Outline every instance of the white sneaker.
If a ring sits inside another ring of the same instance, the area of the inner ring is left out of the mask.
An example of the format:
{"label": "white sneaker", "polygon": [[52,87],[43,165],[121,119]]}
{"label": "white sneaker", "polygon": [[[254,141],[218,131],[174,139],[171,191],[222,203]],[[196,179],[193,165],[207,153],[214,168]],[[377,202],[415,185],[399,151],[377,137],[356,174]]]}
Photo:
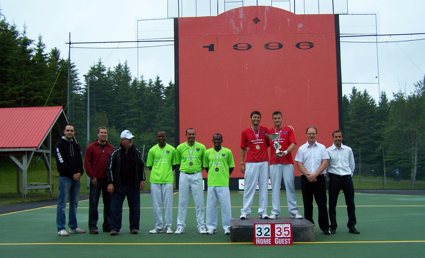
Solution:
{"label": "white sneaker", "polygon": [[213,235],[215,232],[216,234],[216,232],[215,228],[213,231],[213,229],[209,229],[208,231],[207,229],[207,234],[209,235]]}
{"label": "white sneaker", "polygon": [[240,217],[241,220],[246,220],[247,219],[247,215],[245,214],[241,214]]}
{"label": "white sneaker", "polygon": [[57,233],[59,237],[60,236],[69,236],[68,232],[64,229],[61,230],[57,232],[59,233]]}
{"label": "white sneaker", "polygon": [[269,219],[274,220],[278,218],[278,215],[274,214],[271,214],[269,217]]}
{"label": "white sneaker", "polygon": [[230,233],[231,233],[229,229],[226,229],[224,232],[225,235],[230,235]]}
{"label": "white sneaker", "polygon": [[296,219],[301,219],[304,217],[302,215],[298,214],[291,216],[291,218]]}
{"label": "white sneaker", "polygon": [[173,231],[170,226],[167,226],[165,230],[166,234],[173,234]]}
{"label": "white sneaker", "polygon": [[259,215],[260,220],[261,219],[265,219],[265,220],[269,219],[269,216],[266,214],[263,214]]}
{"label": "white sneaker", "polygon": [[154,227],[156,228],[149,230],[149,234],[155,234],[163,232],[163,230],[159,228]]}
{"label": "white sneaker", "polygon": [[72,229],[71,229],[69,233],[73,234],[82,233],[86,233],[86,231],[77,227],[78,228]]}
{"label": "white sneaker", "polygon": [[201,234],[207,234],[208,233],[205,227],[206,226],[201,226],[198,228],[198,232]]}
{"label": "white sneaker", "polygon": [[180,226],[179,225],[174,233],[175,234],[183,234],[185,230],[184,227]]}

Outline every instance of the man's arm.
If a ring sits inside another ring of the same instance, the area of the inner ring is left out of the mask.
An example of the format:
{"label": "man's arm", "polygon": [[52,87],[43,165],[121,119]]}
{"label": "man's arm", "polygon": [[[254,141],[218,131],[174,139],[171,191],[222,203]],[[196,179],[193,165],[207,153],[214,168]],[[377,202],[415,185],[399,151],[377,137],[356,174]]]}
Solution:
{"label": "man's arm", "polygon": [[240,168],[242,173],[246,172],[245,171],[245,160],[246,150],[241,148],[240,153]]}

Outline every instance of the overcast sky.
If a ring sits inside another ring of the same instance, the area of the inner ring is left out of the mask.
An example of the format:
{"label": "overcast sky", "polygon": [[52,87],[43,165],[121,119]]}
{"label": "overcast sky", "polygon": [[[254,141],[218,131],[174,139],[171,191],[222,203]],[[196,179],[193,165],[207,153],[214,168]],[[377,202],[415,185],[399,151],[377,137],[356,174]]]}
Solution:
{"label": "overcast sky", "polygon": [[[14,23],[21,32],[25,26],[28,37],[35,40],[41,35],[47,48],[46,52],[55,47],[60,48],[62,57],[67,58],[69,34],[72,42],[103,41],[132,41],[137,39],[158,38],[173,38],[173,23],[171,18],[176,17],[179,9],[181,16],[199,16],[214,15],[237,6],[233,4],[224,4],[224,0],[197,0],[184,0],[182,5],[177,10],[177,0],[149,0],[137,1],[123,0],[119,1],[105,0],[1,0],[0,10],[9,23]],[[379,95],[379,90],[385,91],[390,99],[393,92],[401,91],[410,94],[414,89],[414,84],[425,77],[425,34],[413,36],[378,37],[378,47],[373,43],[358,43],[359,41],[376,42],[376,37],[360,38],[342,38],[341,48],[343,93],[349,93],[353,85],[362,90],[366,88],[376,100]],[[334,0],[335,5],[332,11],[331,0],[310,1],[302,0],[291,1],[291,5],[282,1],[274,2],[274,6],[293,11],[299,14],[310,13],[340,13],[341,33],[376,34],[425,33],[425,24],[422,17],[425,12],[425,0]],[[81,77],[94,64],[101,59],[107,67],[112,67],[121,62],[127,61],[133,76],[142,76],[146,79],[153,78],[158,75],[166,83],[174,78],[174,68],[173,47],[171,41],[158,44],[150,43],[140,43],[138,48],[116,49],[120,47],[135,47],[136,43],[130,44],[123,43],[92,45],[76,45],[71,50],[71,59],[76,65]],[[244,5],[270,5],[270,1],[252,1],[246,0]],[[100,47],[105,49],[89,49],[76,47]]]}

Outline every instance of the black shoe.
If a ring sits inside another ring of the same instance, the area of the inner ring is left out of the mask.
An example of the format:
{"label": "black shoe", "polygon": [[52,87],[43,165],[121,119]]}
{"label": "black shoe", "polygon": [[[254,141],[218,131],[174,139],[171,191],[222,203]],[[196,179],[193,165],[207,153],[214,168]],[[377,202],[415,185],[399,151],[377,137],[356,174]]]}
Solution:
{"label": "black shoe", "polygon": [[132,234],[138,234],[138,229],[131,229],[130,232]]}
{"label": "black shoe", "polygon": [[332,233],[330,229],[322,231],[324,233],[322,234],[328,235],[332,235]]}
{"label": "black shoe", "polygon": [[336,234],[336,229],[330,229],[331,234]]}
{"label": "black shoe", "polygon": [[90,231],[90,234],[99,234],[99,231],[96,229],[90,229],[89,233]]}
{"label": "black shoe", "polygon": [[350,227],[349,228],[349,233],[356,234],[360,234],[360,230],[359,232],[354,226]]}

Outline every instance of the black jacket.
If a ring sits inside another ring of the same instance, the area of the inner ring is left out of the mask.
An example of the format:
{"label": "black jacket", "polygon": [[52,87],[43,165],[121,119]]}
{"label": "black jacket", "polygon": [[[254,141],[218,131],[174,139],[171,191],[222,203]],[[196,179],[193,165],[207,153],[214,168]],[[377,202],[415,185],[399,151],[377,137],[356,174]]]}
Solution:
{"label": "black jacket", "polygon": [[[119,189],[121,186],[121,153],[126,150],[121,146],[113,152],[110,159],[107,171],[108,184],[110,183],[114,184],[114,187]],[[136,173],[134,173],[135,177],[132,181],[134,182],[134,187],[139,188],[140,182],[146,180],[144,169],[144,164],[141,153],[134,145],[128,150],[129,154],[133,156],[133,160],[135,160],[135,169],[134,167]]]}
{"label": "black jacket", "polygon": [[79,173],[83,174],[84,172],[80,146],[73,140],[68,142],[64,136],[56,143],[54,151],[58,170],[60,176],[64,176],[72,178],[75,173]]}

